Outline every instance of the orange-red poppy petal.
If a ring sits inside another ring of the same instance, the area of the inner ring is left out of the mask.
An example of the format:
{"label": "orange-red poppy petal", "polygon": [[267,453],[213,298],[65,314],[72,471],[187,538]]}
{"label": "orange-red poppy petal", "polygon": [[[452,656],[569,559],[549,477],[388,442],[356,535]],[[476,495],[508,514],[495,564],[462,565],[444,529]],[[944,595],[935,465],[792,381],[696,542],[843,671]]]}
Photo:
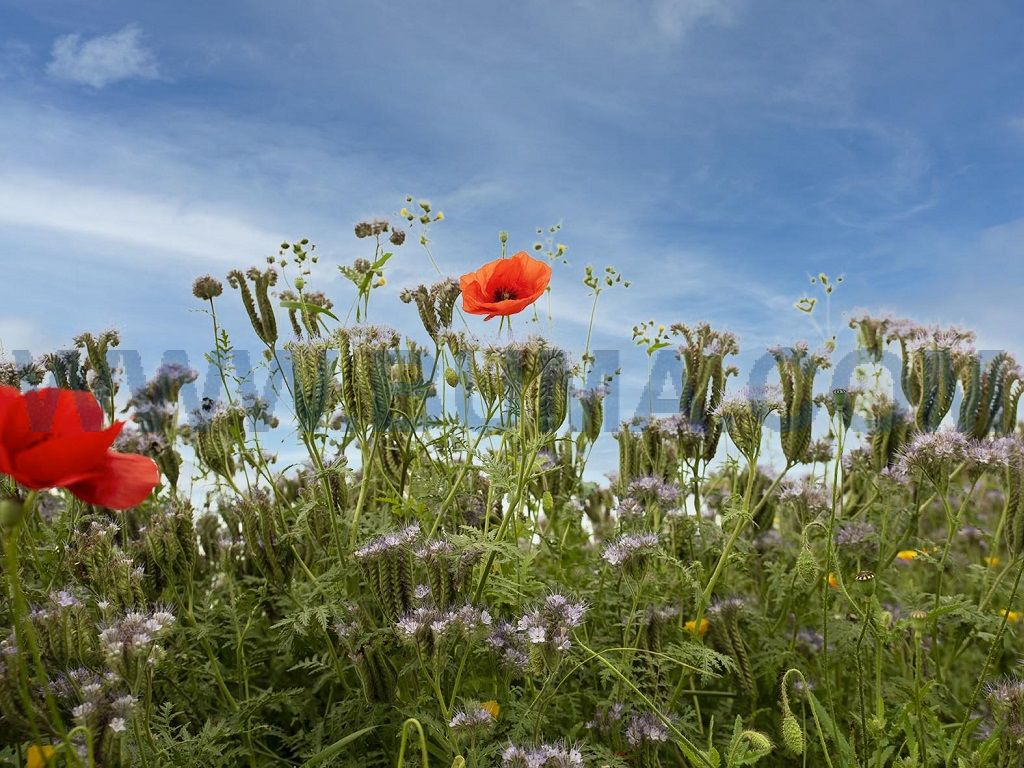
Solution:
{"label": "orange-red poppy petal", "polygon": [[70,492],[85,502],[117,510],[128,509],[139,505],[148,497],[159,481],[159,472],[153,460],[145,456],[109,452],[106,457],[106,461],[99,471],[91,477],[66,486]]}
{"label": "orange-red poppy petal", "polygon": [[119,423],[101,432],[81,432],[77,434],[68,434],[41,441],[26,450],[17,452],[13,457],[13,477],[24,486],[36,489],[67,486],[72,483],[91,476],[104,465],[110,447],[123,425]]}
{"label": "orange-red poppy petal", "polygon": [[506,316],[519,313],[540,298],[549,284],[552,270],[549,264],[531,257],[521,250],[508,259],[500,259],[487,263],[474,272],[463,275],[460,279],[463,301],[463,308],[467,313],[485,315],[485,321],[499,315]]}

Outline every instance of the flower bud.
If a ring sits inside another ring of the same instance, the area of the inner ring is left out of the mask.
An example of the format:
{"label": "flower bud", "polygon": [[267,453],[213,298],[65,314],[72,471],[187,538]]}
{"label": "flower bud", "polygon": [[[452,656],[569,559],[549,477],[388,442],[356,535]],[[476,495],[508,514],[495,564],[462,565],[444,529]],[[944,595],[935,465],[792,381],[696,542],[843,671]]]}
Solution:
{"label": "flower bud", "polygon": [[782,726],[782,739],[785,746],[791,751],[797,755],[802,755],[805,747],[805,739],[803,730],[795,715],[790,712],[784,716]]}
{"label": "flower bud", "polygon": [[24,517],[24,508],[22,503],[15,499],[5,499],[0,501],[0,527],[7,529],[14,529],[21,522]]}

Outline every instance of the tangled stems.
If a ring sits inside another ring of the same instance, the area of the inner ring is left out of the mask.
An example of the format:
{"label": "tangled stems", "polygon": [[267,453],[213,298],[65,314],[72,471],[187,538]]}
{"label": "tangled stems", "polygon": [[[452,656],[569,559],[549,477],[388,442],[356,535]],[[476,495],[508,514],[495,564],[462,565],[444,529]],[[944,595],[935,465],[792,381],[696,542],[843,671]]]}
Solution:
{"label": "tangled stems", "polygon": [[641,701],[646,705],[649,709],[675,737],[678,745],[686,758],[692,764],[697,764],[713,768],[717,765],[676,727],[647,696],[614,665],[603,657],[602,653],[595,652],[577,637],[576,641],[583,650],[588,654],[588,658],[599,662],[622,682]]}
{"label": "tangled stems", "polygon": [[748,524],[756,515],[767,501],[792,467],[793,463],[788,463],[784,469],[773,481],[754,508],[750,509],[756,471],[756,455],[748,461],[748,478],[743,501],[744,514],[736,523],[718,559],[710,577],[700,596],[700,601],[696,614],[696,625],[699,626],[713,594],[716,585],[723,572],[737,540]]}
{"label": "tangled stems", "polygon": [[[31,515],[35,510],[36,492],[30,492],[22,504],[17,518],[4,528],[4,564],[10,595],[12,623],[19,646],[27,648],[31,659],[37,684],[44,694],[49,714],[50,727],[58,734],[63,742],[67,743],[68,738],[61,715],[51,692],[49,681],[39,648],[34,628],[28,617],[28,608],[21,585],[18,552],[18,536],[25,518]],[[28,677],[27,670],[22,670],[19,664],[19,689],[27,714],[31,719],[33,709],[30,695],[22,675]],[[73,750],[68,750],[74,764],[78,766],[79,762]]]}
{"label": "tangled stems", "polygon": [[[968,726],[974,708],[985,682],[986,675],[993,662],[1004,637],[1009,619],[1010,613],[1009,608],[1003,612],[1002,621],[992,642],[969,701],[965,708],[965,714],[959,725],[953,745],[945,761],[946,768],[952,768],[954,758]],[[1007,605],[1012,606],[1016,596],[1024,570],[1024,557],[1018,557],[1017,569],[1013,585]]]}

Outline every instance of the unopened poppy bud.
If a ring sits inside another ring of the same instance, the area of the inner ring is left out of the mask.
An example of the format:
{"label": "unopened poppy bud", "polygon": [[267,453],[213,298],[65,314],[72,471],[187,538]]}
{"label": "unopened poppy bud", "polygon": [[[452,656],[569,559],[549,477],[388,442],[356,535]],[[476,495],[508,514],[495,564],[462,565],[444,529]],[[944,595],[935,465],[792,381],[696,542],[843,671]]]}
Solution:
{"label": "unopened poppy bud", "polygon": [[24,516],[24,508],[22,503],[15,499],[5,499],[0,502],[0,527],[8,529],[13,529],[20,523]]}
{"label": "unopened poppy bud", "polygon": [[297,277],[294,281],[295,288],[299,291],[303,290],[305,283],[301,277]]}
{"label": "unopened poppy bud", "polygon": [[444,377],[446,382],[449,386],[453,388],[457,387],[459,382],[459,378],[457,372],[453,369],[449,367],[445,371]]}
{"label": "unopened poppy bud", "polygon": [[798,755],[802,755],[805,747],[805,742],[803,730],[797,718],[790,712],[783,717],[782,730],[783,742],[788,749]]}

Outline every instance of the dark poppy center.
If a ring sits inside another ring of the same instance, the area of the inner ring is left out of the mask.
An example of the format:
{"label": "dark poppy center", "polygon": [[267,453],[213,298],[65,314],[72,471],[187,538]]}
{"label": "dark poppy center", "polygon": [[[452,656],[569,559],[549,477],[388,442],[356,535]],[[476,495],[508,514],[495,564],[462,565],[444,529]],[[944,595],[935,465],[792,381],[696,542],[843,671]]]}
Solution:
{"label": "dark poppy center", "polygon": [[494,291],[494,301],[498,302],[503,301],[516,299],[517,295],[516,291],[510,288],[499,288]]}

